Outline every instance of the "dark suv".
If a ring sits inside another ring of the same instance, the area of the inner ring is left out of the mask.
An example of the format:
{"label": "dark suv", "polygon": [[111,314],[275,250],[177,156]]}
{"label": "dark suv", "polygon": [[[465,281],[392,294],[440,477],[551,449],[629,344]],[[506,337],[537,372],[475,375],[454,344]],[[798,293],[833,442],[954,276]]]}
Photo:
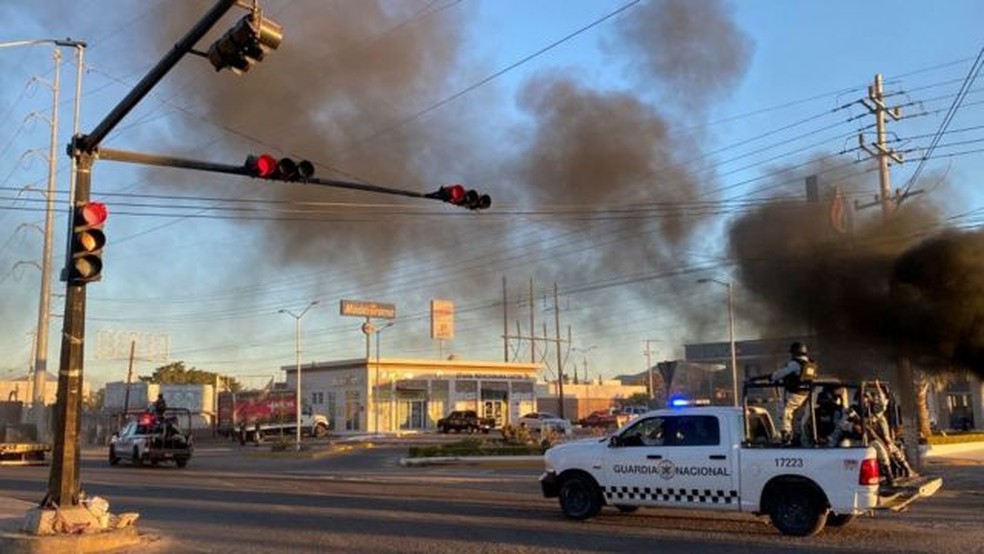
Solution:
{"label": "dark suv", "polygon": [[473,433],[479,431],[487,433],[494,427],[496,423],[494,418],[480,418],[475,410],[458,410],[450,412],[446,417],[438,420],[437,426],[441,433],[448,433],[453,430],[457,432],[466,431],[464,432]]}

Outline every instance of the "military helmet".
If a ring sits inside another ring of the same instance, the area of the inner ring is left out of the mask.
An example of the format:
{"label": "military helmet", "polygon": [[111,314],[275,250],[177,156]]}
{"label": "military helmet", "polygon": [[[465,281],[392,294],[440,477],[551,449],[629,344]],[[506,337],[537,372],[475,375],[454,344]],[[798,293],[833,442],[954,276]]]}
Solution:
{"label": "military helmet", "polygon": [[789,350],[790,354],[795,357],[798,356],[807,356],[808,352],[807,348],[805,344],[797,341],[792,343]]}

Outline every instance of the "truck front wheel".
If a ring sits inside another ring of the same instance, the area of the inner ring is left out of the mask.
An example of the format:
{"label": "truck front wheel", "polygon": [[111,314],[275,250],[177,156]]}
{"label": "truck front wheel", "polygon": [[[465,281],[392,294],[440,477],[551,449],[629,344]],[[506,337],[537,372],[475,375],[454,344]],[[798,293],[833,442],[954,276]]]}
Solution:
{"label": "truck front wheel", "polygon": [[826,523],[828,511],[815,491],[803,486],[790,486],[783,489],[774,491],[775,497],[771,503],[770,518],[773,525],[784,535],[799,536],[812,536],[822,530]]}
{"label": "truck front wheel", "polygon": [[601,506],[600,491],[592,478],[586,475],[574,474],[563,479],[559,492],[559,500],[562,511],[567,518],[578,520],[582,520],[594,517],[600,510]]}

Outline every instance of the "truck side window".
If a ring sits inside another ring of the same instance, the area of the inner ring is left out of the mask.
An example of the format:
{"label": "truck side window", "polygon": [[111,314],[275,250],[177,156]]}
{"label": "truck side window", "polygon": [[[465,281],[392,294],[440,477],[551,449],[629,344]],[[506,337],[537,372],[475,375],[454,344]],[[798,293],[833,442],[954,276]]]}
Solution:
{"label": "truck side window", "polygon": [[715,446],[720,444],[720,439],[719,424],[717,418],[713,416],[682,416],[677,418],[673,444],[680,446]]}
{"label": "truck side window", "polygon": [[655,417],[641,420],[637,422],[624,432],[621,437],[621,444],[624,446],[664,446],[664,438],[665,418]]}

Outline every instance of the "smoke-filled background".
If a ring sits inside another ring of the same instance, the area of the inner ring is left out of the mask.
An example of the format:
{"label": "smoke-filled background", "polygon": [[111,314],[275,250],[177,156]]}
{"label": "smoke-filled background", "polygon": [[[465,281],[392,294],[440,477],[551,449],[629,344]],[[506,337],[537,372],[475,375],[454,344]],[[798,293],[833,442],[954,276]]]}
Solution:
{"label": "smoke-filled background", "polygon": [[[730,251],[739,264],[740,281],[763,307],[749,314],[766,335],[778,336],[785,329],[801,329],[816,336],[829,356],[830,369],[840,375],[871,375],[872,363],[892,363],[900,357],[909,357],[918,367],[933,372],[960,369],[981,373],[984,342],[984,307],[982,303],[984,235],[976,230],[948,229],[940,207],[930,201],[892,200],[887,207],[872,204],[867,212],[843,205],[830,189],[827,197],[811,203],[793,200],[774,200],[738,218],[729,229]],[[847,190],[857,185],[849,178],[835,178]],[[936,180],[937,184],[949,188],[948,182]]]}
{"label": "smoke-filled background", "polygon": [[[428,300],[454,299],[458,310],[456,338],[441,354],[500,359],[504,334],[554,334],[552,284],[558,283],[563,331],[582,352],[596,348],[594,370],[607,376],[641,369],[641,339],[663,340],[662,357],[674,357],[681,344],[722,338],[723,292],[694,282],[706,276],[732,280],[742,292],[740,338],[778,337],[817,332],[828,351],[838,336],[864,340],[887,355],[905,353],[928,364],[973,366],[978,349],[971,302],[960,303],[964,316],[950,319],[939,289],[967,295],[975,275],[958,246],[973,243],[973,233],[937,235],[944,210],[913,198],[889,221],[860,212],[842,233],[829,225],[829,192],[837,178],[824,178],[822,201],[805,205],[800,183],[750,203],[742,200],[748,189],[771,191],[758,155],[730,152],[752,133],[738,125],[720,128],[727,104],[765,82],[782,90],[768,73],[777,43],[759,41],[740,24],[737,6],[721,1],[656,0],[607,5],[581,3],[560,16],[553,4],[528,8],[471,1],[262,1],[263,15],[284,25],[284,43],[243,76],[215,71],[204,58],[188,55],[105,141],[106,146],[235,164],[260,151],[312,160],[318,176],[422,192],[458,182],[492,195],[492,209],[476,214],[432,201],[105,162],[97,163],[92,194],[112,208],[104,281],[90,288],[90,329],[158,331],[171,335],[171,358],[230,373],[269,375],[293,359],[294,322],[277,312],[318,300],[321,307],[305,321],[306,356],[318,360],[363,356],[360,320],[338,316],[338,299],[360,299],[396,303],[400,319],[383,337],[390,356],[427,357],[439,354],[427,336]],[[12,2],[0,10],[27,33],[89,39],[82,129],[90,129],[213,3],[195,2],[96,2],[98,9],[78,9],[75,2]],[[30,277],[17,282],[24,296],[1,307],[16,334],[33,322]],[[876,175],[869,173],[839,183],[847,202],[877,189]],[[203,51],[244,13],[235,8],[198,46]],[[527,360],[528,342],[511,341],[509,358]],[[20,110],[15,93],[7,95],[0,114]],[[511,24],[522,41],[494,34]],[[537,320],[530,329],[530,280]],[[782,127],[770,114],[758,125]],[[947,278],[943,269],[963,275],[963,283]],[[503,293],[509,314],[503,330]],[[824,110],[843,99],[825,98]],[[15,228],[10,217],[0,232]],[[866,66],[862,79],[879,69]]]}

